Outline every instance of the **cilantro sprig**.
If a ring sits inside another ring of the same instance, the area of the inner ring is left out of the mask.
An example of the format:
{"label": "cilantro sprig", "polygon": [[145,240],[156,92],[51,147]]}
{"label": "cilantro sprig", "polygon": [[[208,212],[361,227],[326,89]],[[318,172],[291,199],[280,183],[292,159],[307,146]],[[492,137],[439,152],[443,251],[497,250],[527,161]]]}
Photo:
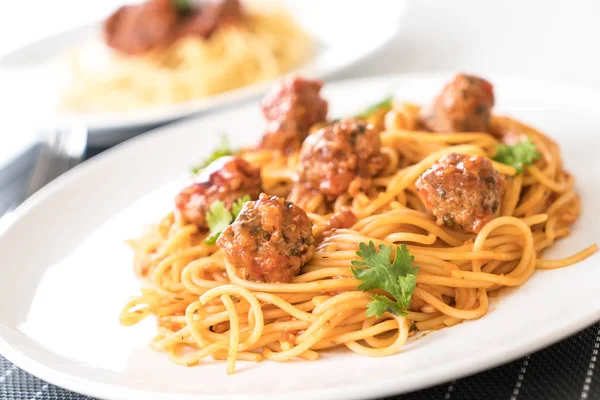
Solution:
{"label": "cilantro sprig", "polygon": [[383,108],[391,108],[392,106],[393,96],[388,96],[380,101],[365,108],[365,109],[355,116],[357,118],[367,118],[374,113]]}
{"label": "cilantro sprig", "polygon": [[205,159],[200,163],[198,165],[191,168],[191,172],[195,175],[205,168],[213,162],[218,159],[222,157],[232,155],[234,152],[231,147],[227,135],[222,134],[220,142],[217,148],[213,152],[210,156]]}
{"label": "cilantro sprig", "polygon": [[523,142],[512,145],[496,145],[496,153],[493,157],[493,160],[514,167],[518,173],[521,173],[524,165],[533,165],[533,161],[541,157],[541,154],[537,150],[536,146],[528,137]]}
{"label": "cilantro sprig", "polygon": [[416,285],[416,275],[419,268],[412,266],[414,258],[404,244],[396,248],[394,262],[390,261],[393,246],[379,245],[379,253],[371,240],[368,245],[362,241],[359,245],[359,250],[356,254],[362,259],[352,261],[351,271],[356,279],[363,281],[356,289],[366,291],[377,289],[381,289],[393,296],[394,300],[384,295],[373,294],[371,302],[367,306],[367,316],[374,316],[379,317],[387,312],[397,315],[405,315],[410,303],[411,297]]}
{"label": "cilantro sprig", "polygon": [[223,201],[219,200],[212,202],[206,215],[206,221],[210,231],[210,235],[205,239],[205,243],[210,245],[215,244],[217,239],[222,233],[235,219],[241,211],[245,203],[251,200],[250,196],[246,195],[236,200],[232,205],[231,211],[228,210]]}

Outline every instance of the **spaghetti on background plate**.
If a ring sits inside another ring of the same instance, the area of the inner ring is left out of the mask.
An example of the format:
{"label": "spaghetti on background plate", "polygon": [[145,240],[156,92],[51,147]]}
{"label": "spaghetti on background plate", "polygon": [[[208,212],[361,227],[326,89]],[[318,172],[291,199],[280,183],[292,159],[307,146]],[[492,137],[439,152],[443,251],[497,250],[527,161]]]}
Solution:
{"label": "spaghetti on background plate", "polygon": [[558,145],[544,134],[516,120],[492,113],[495,100],[492,85],[483,78],[459,73],[429,105],[421,106],[388,98],[351,117],[332,121],[327,118],[328,104],[320,95],[321,83],[291,76],[279,82],[261,103],[267,127],[257,147],[234,151],[225,143],[194,170],[194,181],[176,196],[174,209],[130,244],[134,251],[134,272],[145,281],[141,295],[131,298],[120,313],[120,323],[132,326],[152,314],[157,319],[157,335],[149,341],[152,348],[166,353],[173,362],[186,366],[198,365],[203,359],[227,360],[227,373],[234,373],[236,360],[257,361],[318,360],[322,351],[342,347],[371,358],[399,353],[408,339],[419,332],[441,329],[486,315],[490,299],[502,288],[523,285],[537,269],[552,269],[571,265],[598,251],[596,243],[562,260],[544,260],[543,251],[570,233],[570,225],[578,219],[582,208],[573,177],[564,169]]}
{"label": "spaghetti on background plate", "polygon": [[69,54],[68,63],[71,79],[61,97],[62,109],[70,111],[122,111],[183,102],[201,98],[275,78],[305,62],[310,57],[312,45],[311,39],[285,10],[258,4],[242,4],[237,0],[194,1],[190,0],[148,0],[140,4],[121,7],[103,22],[103,37]]}

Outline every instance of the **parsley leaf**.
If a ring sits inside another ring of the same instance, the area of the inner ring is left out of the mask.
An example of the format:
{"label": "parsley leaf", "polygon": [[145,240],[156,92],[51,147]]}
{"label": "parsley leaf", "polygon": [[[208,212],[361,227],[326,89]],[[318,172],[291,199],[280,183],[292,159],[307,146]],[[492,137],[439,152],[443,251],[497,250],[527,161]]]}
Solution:
{"label": "parsley leaf", "polygon": [[367,307],[367,316],[381,317],[386,311],[396,315],[406,315],[412,294],[416,285],[416,275],[419,267],[412,267],[414,259],[404,244],[396,248],[394,262],[390,261],[393,246],[379,245],[379,253],[371,240],[368,245],[361,241],[357,254],[362,260],[352,260],[352,274],[359,280],[363,281],[356,289],[366,291],[376,289],[381,289],[392,295],[395,301],[383,295],[374,294],[371,301]]}
{"label": "parsley leaf", "polygon": [[222,232],[234,219],[233,214],[226,208],[224,203],[220,200],[212,202],[207,213],[206,218],[207,224],[210,230],[211,234],[205,241],[206,244],[214,244]]}
{"label": "parsley leaf", "polygon": [[206,238],[205,243],[211,245],[216,243],[216,241],[221,234],[235,219],[242,210],[244,203],[251,200],[250,196],[244,194],[244,196],[235,201],[232,206],[230,212],[221,200],[217,200],[212,202],[206,215],[206,221],[211,234]]}
{"label": "parsley leaf", "polygon": [[366,314],[369,316],[375,316],[379,317],[385,313],[385,312],[389,312],[398,315],[404,313],[400,305],[386,296],[382,295],[375,294],[371,296],[373,300],[367,304],[367,310]]}
{"label": "parsley leaf", "polygon": [[532,165],[534,160],[540,158],[541,154],[537,150],[536,145],[527,137],[525,141],[514,145],[496,145],[496,153],[493,157],[493,160],[514,167],[518,173],[522,172],[524,165]]}
{"label": "parsley leaf", "polygon": [[383,108],[391,108],[392,106],[393,96],[388,96],[382,100],[370,106],[366,107],[363,111],[356,115],[356,118],[366,118],[370,116],[370,115]]}
{"label": "parsley leaf", "polygon": [[208,157],[196,166],[191,168],[191,172],[195,175],[199,173],[203,169],[209,165],[216,160],[222,157],[232,155],[233,151],[230,146],[228,137],[224,134],[222,134],[220,142],[218,146],[209,157]]}
{"label": "parsley leaf", "polygon": [[233,203],[232,208],[232,212],[234,219],[238,216],[242,209],[244,204],[249,201],[251,201],[251,199],[249,195],[244,195],[244,196],[240,198]]}

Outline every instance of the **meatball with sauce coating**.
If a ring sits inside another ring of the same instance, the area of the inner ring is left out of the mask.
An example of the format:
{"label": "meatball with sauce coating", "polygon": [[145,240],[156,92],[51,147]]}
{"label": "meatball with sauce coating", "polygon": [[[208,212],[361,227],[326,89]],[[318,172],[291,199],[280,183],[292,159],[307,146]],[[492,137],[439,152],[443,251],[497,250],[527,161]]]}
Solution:
{"label": "meatball with sauce coating", "polygon": [[328,108],[328,103],[320,97],[319,93],[323,84],[319,81],[306,80],[295,76],[291,76],[277,83],[273,89],[266,95],[261,104],[262,112],[268,123],[267,129],[258,147],[264,149],[278,150],[289,153],[298,150],[308,134],[310,127],[314,124],[325,120]]}
{"label": "meatball with sauce coating", "polygon": [[503,177],[493,169],[492,163],[486,157],[457,154],[448,154],[440,159],[430,168],[421,175],[416,182],[418,194],[425,205],[435,216],[439,225],[445,225],[468,232],[477,233],[491,220],[497,216],[506,185]]}
{"label": "meatball with sauce coating", "polygon": [[302,141],[306,138],[307,134],[302,134],[296,122],[292,120],[285,120],[283,121],[272,121],[267,124],[267,129],[260,142],[259,147],[261,149],[279,150],[287,154],[293,153],[299,149]]}
{"label": "meatball with sauce coating", "polygon": [[150,0],[144,3],[136,5],[125,5],[116,10],[104,23],[104,38],[108,46],[127,54],[136,54],[148,51],[160,43],[167,41],[173,30],[178,25],[179,17],[178,11],[171,0]]}
{"label": "meatball with sauce coating", "polygon": [[370,124],[362,121],[348,119],[325,127],[309,136],[305,141],[301,149],[298,167],[299,182],[310,189],[317,190],[324,194],[328,200],[333,200],[347,191],[352,181],[357,178],[370,179],[383,170],[388,161],[387,156],[380,151],[381,144],[379,135]]}
{"label": "meatball with sauce coating", "polygon": [[238,0],[219,0],[205,1],[198,4],[192,1],[189,7],[182,9],[175,0],[148,0],[139,4],[122,6],[104,21],[104,37],[106,44],[114,49],[126,54],[133,55],[143,53],[162,46],[166,46],[185,36],[193,36],[207,38],[222,24],[236,22],[244,17]]}
{"label": "meatball with sauce coating", "polygon": [[261,179],[260,170],[239,157],[221,157],[212,163],[204,170],[199,175],[196,182],[182,190],[175,198],[176,207],[185,221],[196,224],[201,229],[206,229],[206,214],[212,202],[219,200],[223,201],[226,207],[230,209],[233,203],[240,198],[247,195],[252,199],[257,199],[260,193]]}
{"label": "meatball with sauce coating", "polygon": [[279,197],[261,194],[259,200],[246,203],[234,222],[226,228],[216,243],[222,247],[228,260],[235,268],[239,275],[247,280],[267,283],[284,282],[290,282],[299,272],[302,266],[313,256],[315,249],[311,222],[304,211],[299,207]]}
{"label": "meatball with sauce coating", "polygon": [[434,132],[489,132],[489,123],[491,116],[491,110],[494,105],[494,98],[493,87],[487,80],[471,75],[459,74],[445,86],[440,94],[434,99],[433,103],[423,108],[419,116],[421,124],[428,130]]}

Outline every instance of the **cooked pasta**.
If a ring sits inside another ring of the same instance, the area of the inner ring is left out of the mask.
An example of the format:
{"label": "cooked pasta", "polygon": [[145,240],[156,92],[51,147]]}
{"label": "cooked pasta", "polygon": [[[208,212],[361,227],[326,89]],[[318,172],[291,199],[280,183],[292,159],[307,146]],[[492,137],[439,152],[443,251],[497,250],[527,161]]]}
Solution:
{"label": "cooked pasta", "polygon": [[[564,267],[582,260],[598,251],[595,243],[564,259],[546,260],[542,255],[554,242],[569,235],[571,225],[581,214],[581,201],[575,190],[575,178],[564,169],[558,145],[544,134],[507,116],[492,115],[490,107],[476,115],[468,111],[481,106],[477,96],[469,104],[472,87],[467,87],[467,104],[454,103],[456,109],[427,109],[408,103],[385,104],[356,119],[328,123],[313,116],[324,114],[297,99],[311,98],[304,90],[319,91],[320,85],[292,78],[274,91],[278,101],[268,96],[262,107],[269,120],[269,106],[294,99],[289,108],[303,111],[270,118],[279,121],[276,134],[292,117],[302,144],[299,150],[286,141],[279,151],[263,140],[258,148],[241,150],[235,158],[210,167],[211,178],[191,187],[199,198],[184,190],[177,198],[178,207],[131,244],[135,254],[135,272],[147,282],[140,295],[131,299],[121,311],[120,322],[130,326],[151,315],[157,317],[157,332],[149,347],[166,353],[171,361],[184,366],[198,365],[205,357],[227,361],[227,373],[234,373],[236,360],[255,361],[317,360],[323,350],[341,347],[372,358],[399,353],[410,336],[418,332],[440,329],[485,316],[489,309],[489,298],[502,288],[524,285],[536,270]],[[401,262],[400,257],[415,257],[408,263],[418,268],[407,308],[382,286],[363,291],[360,269],[369,264],[366,254],[370,242],[380,247],[379,257],[386,251],[396,251],[387,268]],[[189,211],[222,201],[226,206],[231,203],[223,193],[238,198],[245,192],[255,201],[248,201],[215,243],[207,243],[213,210],[198,220]],[[468,123],[483,124],[480,132],[426,130],[424,120],[438,124],[440,118],[477,118],[489,111],[489,117]],[[531,145],[536,158],[520,165],[498,158],[500,147],[510,142]],[[244,183],[250,167],[260,169],[261,190],[271,196],[250,194]],[[384,305],[397,301],[378,315],[368,310],[377,297]],[[341,185],[353,156],[359,161],[347,186]],[[337,152],[347,138],[355,148],[340,159]],[[303,232],[302,210],[308,217],[313,230],[310,239]],[[451,202],[461,196],[461,191],[469,192],[463,207]],[[457,91],[456,81],[442,91],[441,98]],[[284,262],[274,265],[271,258],[287,255]],[[279,225],[279,215],[290,216]],[[480,84],[472,77],[467,85]],[[283,271],[290,275],[273,275]]]}

